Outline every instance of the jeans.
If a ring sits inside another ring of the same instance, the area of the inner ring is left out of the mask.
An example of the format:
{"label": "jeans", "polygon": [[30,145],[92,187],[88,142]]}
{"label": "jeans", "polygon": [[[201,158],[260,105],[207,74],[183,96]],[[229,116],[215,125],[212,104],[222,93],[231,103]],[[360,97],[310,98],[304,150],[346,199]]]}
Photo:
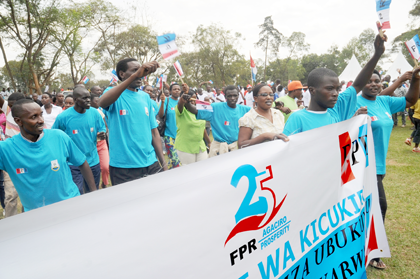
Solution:
{"label": "jeans", "polygon": [[[77,186],[81,195],[85,193],[89,193],[91,191],[90,190],[87,183],[84,178],[79,168],[80,167],[72,166],[71,164],[70,168],[72,176],[74,182]],[[101,173],[100,164],[90,167],[91,170],[95,181],[96,189],[99,189],[100,175]]]}
{"label": "jeans", "polygon": [[416,144],[420,144],[420,119],[414,118],[413,117],[413,121],[415,126],[415,130],[412,132],[411,137],[413,138],[413,142]]}

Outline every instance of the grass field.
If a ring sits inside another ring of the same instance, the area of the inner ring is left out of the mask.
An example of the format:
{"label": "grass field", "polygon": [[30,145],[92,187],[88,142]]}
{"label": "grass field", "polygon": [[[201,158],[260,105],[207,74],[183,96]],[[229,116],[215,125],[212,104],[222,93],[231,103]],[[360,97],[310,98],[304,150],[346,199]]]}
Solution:
{"label": "grass field", "polygon": [[[393,131],[391,138],[387,160],[387,174],[384,180],[384,184],[387,197],[388,208],[385,225],[391,250],[392,258],[387,258],[383,259],[388,268],[384,271],[379,270],[369,267],[367,273],[369,278],[420,278],[420,169],[420,154],[413,153],[411,148],[404,144],[404,140],[411,134],[410,126],[409,124],[406,128],[396,127]],[[0,219],[3,218],[2,210],[0,207]],[[19,211],[22,208],[19,202]]]}

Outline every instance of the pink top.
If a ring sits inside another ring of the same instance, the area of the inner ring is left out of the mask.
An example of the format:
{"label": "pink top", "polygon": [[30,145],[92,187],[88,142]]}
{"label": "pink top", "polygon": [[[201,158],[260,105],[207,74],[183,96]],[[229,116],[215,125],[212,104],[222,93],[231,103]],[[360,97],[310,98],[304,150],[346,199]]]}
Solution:
{"label": "pink top", "polygon": [[5,133],[6,127],[5,123],[6,121],[6,117],[5,113],[1,113],[3,114],[0,114],[0,125],[3,130],[4,134]]}

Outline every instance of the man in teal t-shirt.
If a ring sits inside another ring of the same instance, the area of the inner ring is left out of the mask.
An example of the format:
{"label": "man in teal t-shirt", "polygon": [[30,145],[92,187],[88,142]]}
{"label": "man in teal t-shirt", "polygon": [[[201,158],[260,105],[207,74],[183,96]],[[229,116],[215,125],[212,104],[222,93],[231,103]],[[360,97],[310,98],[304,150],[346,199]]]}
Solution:
{"label": "man in teal t-shirt", "polygon": [[68,163],[78,166],[92,191],[96,190],[94,179],[91,171],[84,155],[73,142],[64,132],[57,130],[43,130],[44,122],[40,106],[32,100],[23,99],[16,102],[12,108],[12,114],[16,123],[20,129],[20,134],[0,143],[0,169],[8,172],[15,186],[20,198],[25,211],[27,211],[74,197],[79,196],[79,191],[72,178]]}
{"label": "man in teal t-shirt", "polygon": [[239,129],[239,119],[245,115],[252,108],[242,105],[237,105],[237,101],[239,97],[238,89],[235,86],[231,85],[226,87],[225,91],[226,98],[226,102],[214,103],[206,109],[199,110],[188,102],[185,106],[191,113],[196,114],[197,119],[209,121],[211,125],[214,140],[211,144],[210,148],[209,157],[211,157],[237,149],[237,144]]}
{"label": "man in teal t-shirt", "polygon": [[[339,94],[341,87],[337,74],[333,71],[325,68],[318,68],[311,71],[308,77],[308,86],[311,96],[311,102],[308,109],[299,110],[291,115],[286,123],[283,133],[288,136],[298,133],[346,120],[352,117],[357,109],[357,93],[361,91],[371,78],[374,69],[381,56],[385,50],[384,43],[387,38],[383,39],[377,34],[374,44],[375,52],[373,56],[367,63],[358,75],[353,84],[342,93]],[[358,114],[367,112],[367,108],[361,108]]]}
{"label": "man in teal t-shirt", "polygon": [[110,177],[113,185],[119,184],[141,178],[167,169],[167,165],[163,154],[161,140],[160,136],[157,130],[157,124],[153,110],[152,101],[147,93],[137,90],[142,84],[141,78],[155,71],[159,65],[156,61],[147,63],[141,65],[135,58],[128,58],[122,60],[117,63],[116,71],[119,78],[122,82],[118,85],[109,89],[103,94],[99,100],[99,104],[106,112],[109,131]]}
{"label": "man in teal t-shirt", "polygon": [[[76,145],[84,154],[94,176],[96,188],[99,189],[100,176],[101,172],[99,161],[99,157],[97,149],[97,136],[101,139],[105,139],[105,135],[106,129],[105,124],[100,114],[97,109],[91,109],[91,97],[89,92],[83,87],[76,87],[73,92],[74,103],[75,103],[74,107],[69,108],[62,113],[58,115],[52,129],[59,129],[65,132],[73,141]],[[79,168],[70,164],[73,180],[79,188],[80,194],[87,193],[89,192],[86,181],[85,182]]]}

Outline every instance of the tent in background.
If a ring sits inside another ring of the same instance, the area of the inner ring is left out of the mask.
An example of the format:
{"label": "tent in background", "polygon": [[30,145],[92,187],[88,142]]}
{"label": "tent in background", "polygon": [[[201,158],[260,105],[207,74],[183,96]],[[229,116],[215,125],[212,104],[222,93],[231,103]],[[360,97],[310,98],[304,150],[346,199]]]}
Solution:
{"label": "tent in background", "polygon": [[360,64],[354,54],[353,54],[351,59],[346,67],[339,77],[340,82],[344,80],[346,83],[350,81],[354,81],[355,79],[362,69],[362,68],[360,65]]}
{"label": "tent in background", "polygon": [[399,74],[397,71],[397,69],[401,69],[401,74],[403,74],[408,71],[412,71],[413,70],[413,66],[411,66],[405,58],[401,51],[399,52],[393,63],[386,73],[386,75],[390,75],[391,77],[391,81],[397,78],[398,78]]}

